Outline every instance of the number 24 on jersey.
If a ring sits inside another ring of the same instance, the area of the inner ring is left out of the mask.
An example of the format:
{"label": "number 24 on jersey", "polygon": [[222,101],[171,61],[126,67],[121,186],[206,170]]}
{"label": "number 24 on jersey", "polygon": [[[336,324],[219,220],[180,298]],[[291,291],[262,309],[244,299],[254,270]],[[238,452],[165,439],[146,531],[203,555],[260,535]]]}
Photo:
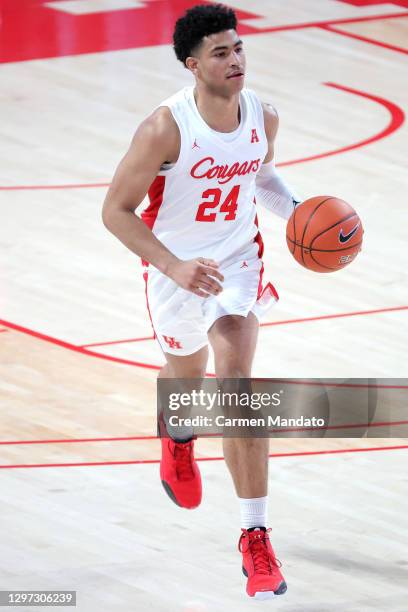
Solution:
{"label": "number 24 on jersey", "polygon": [[[224,200],[220,206],[222,191],[220,188],[208,189],[202,193],[202,197],[206,199],[199,205],[195,220],[202,222],[215,222],[217,215],[222,214],[224,215],[224,221],[230,221],[235,219],[238,205],[238,200],[240,189],[240,185],[235,185]],[[219,209],[216,211],[213,209]]]}

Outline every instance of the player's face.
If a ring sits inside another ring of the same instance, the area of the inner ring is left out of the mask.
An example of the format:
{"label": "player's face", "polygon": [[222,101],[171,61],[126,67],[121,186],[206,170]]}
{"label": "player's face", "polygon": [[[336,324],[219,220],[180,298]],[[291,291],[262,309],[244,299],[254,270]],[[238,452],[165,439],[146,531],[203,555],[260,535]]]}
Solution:
{"label": "player's face", "polygon": [[243,48],[243,44],[235,30],[227,30],[204,38],[198,54],[195,75],[198,79],[203,81],[212,91],[229,95],[240,91],[244,85],[245,67],[246,63]]}

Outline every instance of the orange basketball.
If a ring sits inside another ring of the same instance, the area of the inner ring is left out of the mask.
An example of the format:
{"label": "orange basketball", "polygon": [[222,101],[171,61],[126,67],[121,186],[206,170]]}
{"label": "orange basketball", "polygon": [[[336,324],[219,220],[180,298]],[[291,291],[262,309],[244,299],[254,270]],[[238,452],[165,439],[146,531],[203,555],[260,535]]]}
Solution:
{"label": "orange basketball", "polygon": [[306,200],[294,210],[287,223],[286,236],[288,246],[290,251],[298,263],[311,270],[318,272],[332,272],[343,268],[352,262],[361,249],[362,239],[364,232],[360,218],[354,209],[346,202],[338,198],[330,196],[317,196]]}

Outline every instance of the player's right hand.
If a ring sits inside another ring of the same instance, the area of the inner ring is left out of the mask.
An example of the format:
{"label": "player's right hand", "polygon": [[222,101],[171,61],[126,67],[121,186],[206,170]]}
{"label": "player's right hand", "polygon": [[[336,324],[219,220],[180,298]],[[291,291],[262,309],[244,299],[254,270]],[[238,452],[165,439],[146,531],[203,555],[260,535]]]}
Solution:
{"label": "player's right hand", "polygon": [[167,275],[182,288],[204,298],[210,295],[218,295],[223,289],[221,285],[216,279],[220,281],[224,281],[224,276],[218,270],[219,265],[215,260],[200,257],[196,259],[184,261],[179,260],[171,265]]}

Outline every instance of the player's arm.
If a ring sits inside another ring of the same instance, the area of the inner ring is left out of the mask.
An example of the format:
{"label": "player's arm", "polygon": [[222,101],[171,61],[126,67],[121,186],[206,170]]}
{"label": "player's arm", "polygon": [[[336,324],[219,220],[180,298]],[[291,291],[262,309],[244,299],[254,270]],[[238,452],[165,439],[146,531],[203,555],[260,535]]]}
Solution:
{"label": "player's arm", "polygon": [[268,143],[268,151],[263,163],[256,177],[256,193],[262,203],[265,207],[283,218],[288,219],[296,206],[300,203],[301,199],[279,174],[276,170],[274,160],[274,144],[278,129],[279,121],[276,110],[271,105],[263,104],[265,130]]}
{"label": "player's arm", "polygon": [[222,288],[215,278],[222,281],[223,277],[217,270],[218,264],[212,260],[197,259],[188,261],[183,261],[176,257],[162,242],[158,240],[148,226],[134,212],[144,199],[149,188],[160,170],[161,165],[166,161],[173,162],[177,161],[180,147],[180,136],[178,128],[169,110],[165,107],[161,107],[144,120],[135,133],[129,149],[117,168],[103,206],[102,218],[105,225],[121,242],[133,252],[171,278],[180,286],[202,297],[206,297],[208,293],[217,294]]}

